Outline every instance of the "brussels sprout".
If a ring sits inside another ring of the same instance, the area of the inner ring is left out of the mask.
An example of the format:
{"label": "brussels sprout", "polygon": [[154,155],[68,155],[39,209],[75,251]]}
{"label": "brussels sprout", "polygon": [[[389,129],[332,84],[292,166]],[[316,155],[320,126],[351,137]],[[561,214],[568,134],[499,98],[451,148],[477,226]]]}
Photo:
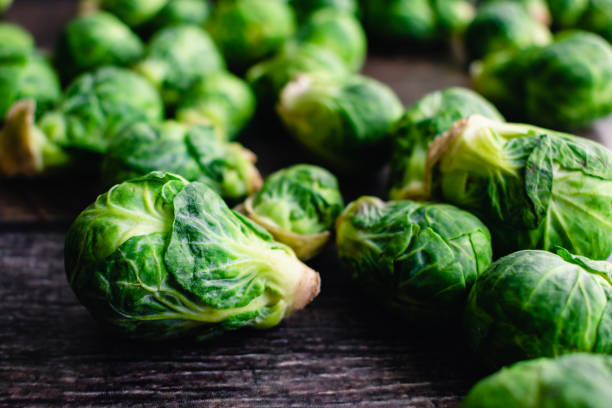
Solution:
{"label": "brussels sprout", "polygon": [[342,265],[351,273],[354,280],[380,303],[389,309],[412,321],[435,323],[458,320],[470,288],[476,279],[491,263],[492,254],[490,234],[486,226],[471,214],[450,205],[401,201],[385,203],[374,197],[363,197],[349,205],[339,218],[336,225],[338,254]]}
{"label": "brussels sprout", "polygon": [[579,351],[612,354],[612,264],[605,261],[594,261],[584,257],[572,255],[566,250],[558,248],[552,253],[544,251],[528,250],[517,252],[499,259],[477,279],[469,295],[464,318],[469,343],[487,365],[495,367],[530,358],[555,356]]}
{"label": "brussels sprout", "polygon": [[522,5],[530,16],[537,21],[545,25],[550,26],[552,19],[550,11],[546,0],[481,0],[480,3],[506,2],[509,1]]}
{"label": "brussels sprout", "polygon": [[467,0],[432,0],[432,6],[437,18],[437,26],[438,36],[447,37],[454,34],[462,33],[475,16],[476,12],[475,8],[471,1]]}
{"label": "brussels sprout", "polygon": [[302,20],[306,18],[312,13],[318,10],[326,8],[340,11],[355,16],[359,15],[359,5],[357,0],[291,0],[290,3],[293,7],[299,20]]}
{"label": "brussels sprout", "polygon": [[210,11],[210,6],[206,0],[168,0],[166,5],[162,8],[156,16],[145,25],[145,32],[153,33],[166,27],[185,24],[191,24],[201,26],[207,21]]}
{"label": "brussels sprout", "polygon": [[9,176],[34,176],[57,167],[64,167],[79,153],[104,153],[111,139],[128,125],[137,121],[160,121],[163,117],[163,108],[159,95],[148,82],[137,74],[121,68],[105,67],[94,72],[82,75],[67,89],[56,110],[43,115],[36,127],[33,123],[34,111],[34,104],[26,102],[16,104],[7,116],[6,124],[0,135],[0,175]]}
{"label": "brussels sprout", "polygon": [[303,44],[299,46],[295,44],[287,44],[282,51],[272,58],[255,65],[247,72],[246,77],[255,92],[259,107],[274,106],[282,89],[300,73],[315,73],[319,75],[328,75],[334,77],[344,77],[349,75],[348,69],[339,57],[328,50],[309,44]]}
{"label": "brussels sprout", "polygon": [[59,39],[55,58],[56,66],[63,80],[67,81],[84,72],[108,65],[126,66],[130,65],[139,59],[143,53],[144,47],[140,39],[123,23],[110,13],[98,12],[74,19],[66,26]]}
{"label": "brussels sprout", "polygon": [[[486,61],[474,71],[476,88],[495,104],[501,101],[502,112],[507,113],[502,106],[509,105],[514,112],[508,112],[511,117],[516,110],[516,117],[541,125],[559,129],[568,129],[586,126],[596,119],[608,115],[612,110],[612,46],[597,35],[584,32],[561,33],[555,42],[547,46],[527,50],[517,57],[509,54]],[[507,97],[502,95],[508,90]]]}
{"label": "brussels sprout", "polygon": [[1,62],[8,58],[17,58],[29,55],[34,50],[34,40],[31,34],[20,26],[10,23],[0,22],[0,62]]}
{"label": "brussels sprout", "polygon": [[253,164],[256,160],[255,155],[237,143],[228,143],[217,136],[212,127],[200,125],[190,127],[170,121],[157,124],[151,124],[144,122],[133,124],[114,139],[109,147],[103,163],[103,178],[109,186],[157,170],[172,172],[185,178],[190,181],[198,181],[204,183],[225,199],[235,202],[256,191],[261,187],[261,176]]}
{"label": "brussels sprout", "polygon": [[365,60],[367,48],[367,42],[365,34],[359,21],[354,17],[348,14],[331,9],[322,9],[312,14],[306,21],[300,31],[298,36],[300,43],[306,43],[316,45],[327,49],[333,52],[342,59],[350,70],[355,72],[360,70]]}
{"label": "brussels sprout", "polygon": [[550,9],[554,24],[559,27],[575,27],[581,17],[587,9],[591,0],[547,0]]}
{"label": "brussels sprout", "polygon": [[536,45],[546,45],[552,41],[552,36],[548,28],[536,20],[531,18],[524,7],[519,3],[512,1],[497,1],[480,8],[475,18],[468,27],[465,33],[465,46],[469,59],[478,59],[495,52],[506,50],[517,50]]}
{"label": "brussels sprout", "polygon": [[450,129],[454,122],[473,114],[480,114],[491,119],[504,121],[504,119],[494,106],[477,94],[469,89],[453,87],[444,90],[432,92],[413,105],[409,107],[394,131],[390,183],[391,187],[390,194],[391,199],[404,199],[425,200],[429,198],[425,187],[425,172],[427,157],[427,151],[429,143]]}
{"label": "brussels sprout", "polygon": [[228,208],[219,196],[202,183],[189,183],[182,178],[166,173],[154,172],[146,176],[116,185],[80,214],[68,232],[65,248],[65,263],[68,280],[78,298],[102,324],[127,337],[151,340],[159,340],[189,335],[202,339],[243,327],[270,328],[295,311],[301,309],[318,294],[320,283],[319,275],[298,260],[289,248],[274,241],[267,232]]}
{"label": "brussels sprout", "polygon": [[499,250],[505,253],[520,249],[549,249],[559,245],[574,253],[596,259],[607,259],[612,252],[612,192],[612,152],[596,142],[527,125],[501,123],[476,115],[456,123],[450,132],[432,142],[429,149],[427,179],[433,182],[433,192],[447,201],[473,211],[483,217],[494,233]]}
{"label": "brussels sprout", "polygon": [[612,42],[612,0],[590,0],[588,8],[582,16],[577,26],[588,31],[592,31],[602,36],[610,42]]}
{"label": "brussels sprout", "polygon": [[4,12],[6,10],[11,6],[12,2],[12,0],[0,0],[0,13]]}
{"label": "brussels sprout", "polygon": [[284,0],[219,0],[214,8],[208,27],[211,34],[230,66],[237,70],[244,70],[255,63],[272,55],[296,32],[295,19],[292,8]]}
{"label": "brussels sprout", "polygon": [[155,16],[167,4],[169,0],[96,0],[100,3],[100,7],[114,14],[129,26],[132,27],[136,27],[146,22]]}
{"label": "brussels sprout", "polygon": [[540,408],[544,407],[565,408],[587,407],[592,408],[608,408],[612,399],[612,357],[582,353],[578,353],[553,359],[545,358],[518,363],[484,379],[475,386],[461,404],[461,408]]}
{"label": "brussels sprout", "polygon": [[437,36],[436,25],[436,16],[432,8],[429,0],[363,0],[365,24],[369,34],[374,38],[395,43],[399,42],[414,41],[431,41]]}
{"label": "brussels sprout", "polygon": [[160,89],[165,105],[172,107],[179,101],[181,94],[189,89],[195,81],[206,74],[219,71],[225,69],[225,64],[215,45],[206,32],[197,26],[186,25],[165,28],[155,34],[151,40],[144,59],[135,66],[135,70],[145,76]]}
{"label": "brussels sprout", "polygon": [[181,100],[176,112],[176,117],[179,121],[190,124],[213,124],[221,137],[229,140],[235,138],[251,119],[255,109],[255,97],[249,85],[242,79],[228,72],[221,71],[216,73],[206,75],[197,82],[193,84],[185,96]]}
{"label": "brussels sprout", "polygon": [[61,89],[57,75],[47,60],[43,57],[35,53],[24,59],[0,59],[0,124],[4,119],[6,114],[13,104],[19,100],[26,99],[30,99],[36,102],[37,109],[36,114],[40,116],[53,107],[59,100],[61,96]]}
{"label": "brussels sprout", "polygon": [[278,107],[278,111],[286,127],[293,137],[315,156],[341,171],[366,171],[379,168],[384,162],[388,153],[392,126],[400,119],[403,112],[403,106],[392,90],[385,85],[371,78],[355,75],[340,79],[332,79],[310,75],[300,75],[283,89]]}
{"label": "brussels sprout", "polygon": [[261,190],[246,201],[240,210],[252,220],[268,230],[277,240],[291,247],[300,259],[308,259],[317,255],[329,239],[331,230],[336,219],[344,207],[343,199],[338,187],[338,182],[334,175],[321,167],[304,164],[300,164],[278,171],[267,178]]}

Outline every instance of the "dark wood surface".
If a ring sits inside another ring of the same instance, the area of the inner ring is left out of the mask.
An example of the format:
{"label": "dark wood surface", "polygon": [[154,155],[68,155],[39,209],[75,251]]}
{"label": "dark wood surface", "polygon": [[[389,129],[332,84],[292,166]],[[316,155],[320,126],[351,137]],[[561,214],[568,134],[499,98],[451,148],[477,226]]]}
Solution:
{"label": "dark wood surface", "polygon": [[[63,243],[65,231],[70,222],[102,190],[94,175],[31,181],[0,181],[0,384],[0,407],[96,406],[253,407],[455,407],[472,384],[485,373],[464,345],[460,331],[438,332],[409,325],[378,310],[357,292],[339,270],[332,247],[312,263],[322,276],[322,293],[307,309],[288,319],[278,327],[267,331],[245,330],[228,334],[211,342],[136,343],[115,338],[102,332],[75,298],[66,282],[63,269]],[[390,57],[371,56],[364,72],[389,83],[406,103],[415,101],[426,92],[452,85],[467,85],[469,81],[461,67],[440,56],[422,56],[403,49],[405,55]],[[7,17],[25,25],[35,33],[41,47],[51,47],[59,29],[73,13],[75,0],[19,0]],[[262,171],[266,173],[302,159],[282,134],[268,135],[256,131],[243,142],[259,154]],[[360,194],[384,194],[384,171],[367,181],[341,180],[348,200]],[[612,122],[604,121],[584,133],[612,147]]]}

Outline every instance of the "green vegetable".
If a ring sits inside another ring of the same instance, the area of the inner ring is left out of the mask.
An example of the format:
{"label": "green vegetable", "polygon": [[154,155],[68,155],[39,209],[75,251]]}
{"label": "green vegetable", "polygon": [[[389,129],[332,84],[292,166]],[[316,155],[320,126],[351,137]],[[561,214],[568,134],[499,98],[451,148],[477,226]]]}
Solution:
{"label": "green vegetable", "polygon": [[359,171],[363,172],[379,168],[384,162],[388,154],[392,126],[399,120],[403,112],[403,106],[391,89],[376,80],[357,75],[350,76],[340,79],[323,78],[312,75],[302,75],[288,84],[282,92],[278,108],[279,114],[290,134],[312,154],[337,169],[344,172]]}
{"label": "green vegetable", "polygon": [[550,249],[556,246],[566,247],[570,252],[596,259],[607,259],[612,251],[612,152],[596,142],[528,125],[505,124],[476,115],[456,123],[450,132],[434,141],[429,147],[427,180],[433,181],[433,193],[448,202],[461,206],[482,216],[494,233],[498,248],[503,254],[520,249]]}
{"label": "green vegetable", "polygon": [[551,359],[544,358],[531,361],[522,362],[500,371],[480,381],[470,392],[462,403],[460,408],[539,408],[543,407],[566,408],[586,407],[593,408],[608,408],[612,399],[612,391],[610,387],[612,380],[612,357],[597,355],[577,353],[572,355]]}
{"label": "green vegetable", "polygon": [[510,1],[514,3],[519,4],[524,7],[527,12],[531,18],[545,25],[550,26],[552,21],[552,17],[546,0],[481,0],[480,3],[484,4],[498,2],[505,2]]}
{"label": "green vegetable", "polygon": [[292,8],[283,0],[219,0],[214,8],[208,27],[211,34],[228,63],[233,69],[243,70],[259,61],[271,56],[295,33],[295,18]]}
{"label": "green vegetable", "polygon": [[4,12],[6,10],[11,6],[12,2],[12,0],[0,0],[0,13]]}
{"label": "green vegetable", "polygon": [[109,147],[103,163],[103,178],[109,186],[157,170],[172,172],[185,178],[190,181],[198,181],[204,183],[228,201],[235,202],[256,191],[261,187],[261,176],[253,164],[256,160],[255,155],[237,143],[228,143],[217,136],[212,127],[200,125],[190,127],[170,121],[157,124],[143,122],[132,125],[114,139]]}
{"label": "green vegetable", "polygon": [[591,0],[547,0],[552,16],[554,24],[559,27],[575,27],[578,22],[587,9]]}
{"label": "green vegetable", "polygon": [[191,24],[201,26],[207,21],[210,13],[210,4],[205,0],[168,0],[166,4],[153,19],[146,23],[144,31],[151,33],[156,32],[166,27],[185,24]]}
{"label": "green vegetable", "polygon": [[437,21],[437,25],[438,37],[446,38],[455,35],[461,35],[469,24],[473,19],[476,13],[475,8],[471,1],[461,0],[431,0],[432,7],[435,13]]}
{"label": "green vegetable", "polygon": [[289,248],[274,241],[267,232],[229,209],[218,195],[201,183],[189,183],[182,178],[166,173],[154,172],[146,176],[117,185],[101,196],[76,219],[68,232],[65,248],[65,263],[68,280],[78,298],[98,321],[124,336],[155,341],[189,335],[204,339],[241,327],[270,328],[311,301],[319,291],[319,275],[298,260]]}
{"label": "green vegetable", "polygon": [[480,7],[475,18],[468,27],[465,33],[465,43],[466,51],[470,59],[479,59],[495,52],[506,50],[518,50],[532,46],[545,45],[552,41],[552,36],[549,30],[545,25],[530,17],[526,9],[519,3],[512,1],[497,1]]}
{"label": "green vegetable", "polygon": [[64,167],[72,160],[89,153],[99,154],[104,153],[112,138],[127,126],[137,121],[160,121],[163,117],[163,107],[158,93],[146,80],[135,73],[121,68],[107,67],[81,76],[69,86],[56,109],[46,114],[34,125],[34,104],[25,100],[15,105],[7,117],[4,129],[0,133],[0,174],[8,177],[20,175],[34,176],[51,169]]}
{"label": "green vegetable", "polygon": [[605,261],[593,261],[587,258],[573,255],[560,247],[553,252],[527,250],[514,253],[498,260],[478,278],[469,295],[464,318],[468,341],[471,347],[488,366],[495,367],[526,359],[541,357],[550,357],[579,351],[612,354],[612,264]]}
{"label": "green vegetable", "polygon": [[510,54],[495,58],[477,67],[474,71],[476,87],[484,96],[497,104],[501,99],[501,107],[508,105],[513,112],[502,111],[517,119],[558,129],[568,129],[586,126],[595,120],[612,113],[612,46],[597,35],[584,32],[569,32],[559,35],[554,43],[544,47],[527,50],[517,56]]}
{"label": "green vegetable", "polygon": [[590,0],[588,8],[582,16],[578,24],[578,27],[588,31],[591,31],[597,33],[609,41],[607,42],[612,42],[612,0]]}
{"label": "green vegetable", "polygon": [[393,137],[393,142],[390,183],[391,189],[389,194],[392,199],[404,199],[425,200],[429,198],[425,186],[425,173],[428,147],[429,143],[450,129],[454,122],[473,114],[480,114],[491,119],[503,121],[503,118],[494,106],[473,91],[463,88],[452,87],[447,89],[430,93],[408,108],[402,119],[396,127]]}
{"label": "green vegetable", "polygon": [[374,197],[362,197],[348,206],[337,221],[337,246],[341,263],[363,289],[385,307],[412,321],[434,324],[457,321],[467,297],[470,288],[478,276],[489,266],[492,256],[491,241],[488,229],[474,215],[449,205],[406,201],[384,202]]}
{"label": "green vegetable", "polygon": [[181,100],[176,112],[177,120],[190,124],[213,124],[221,137],[229,140],[238,136],[240,132],[249,122],[254,115],[255,107],[255,97],[249,85],[242,79],[228,72],[220,71],[205,76],[191,86],[189,90]]}
{"label": "green vegetable", "polygon": [[293,7],[299,20],[302,20],[308,17],[312,13],[325,8],[337,10],[357,17],[360,8],[357,0],[291,0],[290,3]]}
{"label": "green vegetable", "polygon": [[144,59],[135,66],[135,70],[150,80],[160,91],[167,107],[174,107],[184,92],[188,91],[193,84],[204,75],[225,69],[225,64],[215,45],[206,32],[197,26],[187,25],[168,27],[155,34],[150,42]]}
{"label": "green vegetable", "polygon": [[288,44],[274,57],[254,65],[246,74],[247,80],[251,85],[257,97],[259,107],[274,106],[282,89],[300,73],[315,73],[319,75],[328,75],[334,77],[343,77],[349,75],[349,71],[341,59],[334,53],[320,47],[309,44],[295,45],[297,44]]}
{"label": "green vegetable", "polygon": [[356,18],[349,14],[331,9],[322,9],[311,14],[301,28],[298,37],[300,43],[306,43],[311,44],[325,48],[333,52],[342,59],[350,70],[355,72],[360,70],[365,60],[367,48],[367,42],[365,33],[360,23]]}
{"label": "green vegetable", "polygon": [[291,247],[300,259],[308,259],[316,255],[330,238],[330,232],[337,217],[342,211],[344,205],[336,177],[325,169],[314,165],[299,164],[276,172],[269,176],[265,181],[261,190],[247,200],[241,210],[252,220],[268,230],[277,240]]}
{"label": "green vegetable", "polygon": [[4,22],[0,22],[0,62],[4,62],[6,59],[23,57],[28,55],[34,50],[34,40],[31,34],[21,27],[15,24]]}
{"label": "green vegetable", "polygon": [[13,104],[19,100],[30,99],[36,103],[37,108],[36,112],[38,116],[53,108],[56,103],[60,100],[61,94],[61,89],[57,75],[51,66],[47,59],[36,53],[33,53],[24,58],[14,58],[0,59],[0,123],[2,123],[7,113]]}
{"label": "green vegetable", "polygon": [[55,58],[56,66],[63,80],[68,81],[81,73],[108,65],[127,66],[137,61],[142,55],[144,47],[140,39],[123,23],[110,13],[98,12],[79,17],[71,21],[64,29],[59,39]]}
{"label": "green vegetable", "polygon": [[131,27],[137,27],[151,19],[170,1],[168,0],[96,0],[104,10],[111,12]]}

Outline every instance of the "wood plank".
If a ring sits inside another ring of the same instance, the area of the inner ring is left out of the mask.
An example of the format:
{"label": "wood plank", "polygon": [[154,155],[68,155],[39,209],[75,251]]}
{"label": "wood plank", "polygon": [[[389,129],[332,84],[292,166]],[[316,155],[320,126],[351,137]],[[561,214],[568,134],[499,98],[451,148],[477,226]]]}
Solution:
{"label": "wood plank", "polygon": [[346,407],[454,407],[473,382],[482,374],[458,336],[438,336],[429,331],[412,327],[376,310],[346,285],[345,277],[340,274],[333,253],[320,257],[315,266],[323,272],[323,292],[310,307],[293,316],[276,328],[266,331],[245,330],[231,333],[208,343],[186,341],[165,343],[142,343],[126,341],[104,334],[74,297],[64,277],[62,256],[64,235],[60,232],[15,232],[6,230],[0,233],[0,335],[0,385],[0,406],[100,406],[104,405],[143,406],[160,405],[177,407],[202,405],[224,407],[308,407],[335,404]]}

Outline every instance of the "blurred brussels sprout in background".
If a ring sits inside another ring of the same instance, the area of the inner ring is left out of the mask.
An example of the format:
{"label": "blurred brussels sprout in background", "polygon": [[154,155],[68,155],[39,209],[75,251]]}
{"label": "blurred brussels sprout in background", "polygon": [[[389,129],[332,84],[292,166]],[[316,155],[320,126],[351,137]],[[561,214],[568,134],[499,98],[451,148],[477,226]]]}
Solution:
{"label": "blurred brussels sprout in background", "polygon": [[147,22],[143,28],[144,32],[153,33],[166,27],[184,24],[191,24],[201,26],[207,21],[210,11],[210,6],[207,0],[168,0],[166,4],[157,14],[154,18]]}
{"label": "blurred brussels sprout in background", "polygon": [[360,70],[365,60],[367,49],[367,41],[365,33],[360,23],[354,16],[331,9],[322,9],[311,14],[302,26],[299,32],[298,37],[298,42],[311,44],[325,48],[333,52],[341,58],[350,70],[355,72]]}
{"label": "blurred brussels sprout in background", "polygon": [[68,232],[65,248],[65,265],[68,279],[79,300],[99,322],[124,336],[149,340],[160,340],[188,335],[203,339],[242,327],[271,328],[295,311],[301,309],[319,293],[320,276],[298,260],[289,248],[274,241],[267,232],[231,210],[215,192],[201,183],[189,183],[182,178],[166,173],[156,172],[113,187],[79,215]]}
{"label": "blurred brussels sprout in background", "polygon": [[532,46],[545,45],[552,41],[552,35],[548,28],[538,21],[530,17],[525,8],[519,3],[509,0],[493,2],[480,7],[476,16],[466,29],[465,36],[465,44],[466,52],[470,60],[479,59],[495,52],[506,50],[518,50]]}
{"label": "blurred brussels sprout in background", "polygon": [[137,27],[151,19],[170,1],[168,0],[96,0],[101,8],[110,12],[115,15],[129,26],[132,27]]}
{"label": "blurred brussels sprout in background", "polygon": [[470,0],[431,0],[431,3],[436,16],[438,36],[445,38],[457,34],[461,34],[472,20],[476,13],[475,7]]}
{"label": "blurred brussels sprout in background", "polygon": [[587,9],[591,0],[547,0],[548,4],[553,20],[555,26],[564,28],[571,27],[575,27],[582,16]]}
{"label": "blurred brussels sprout in background", "polygon": [[354,16],[358,16],[360,9],[358,0],[290,0],[290,3],[294,9],[299,20],[306,18],[312,13],[318,10],[326,8],[340,11]]}
{"label": "blurred brussels sprout in background", "polygon": [[156,33],[152,38],[148,46],[144,59],[135,66],[135,70],[150,80],[160,91],[165,104],[170,108],[174,107],[179,100],[181,95],[185,92],[203,75],[225,69],[225,64],[223,59],[209,35],[201,28],[191,25],[180,25],[166,28]]}
{"label": "blurred brussels sprout in background", "polygon": [[363,3],[365,25],[369,36],[374,39],[396,43],[400,42],[423,41],[432,41],[436,36],[436,16],[430,5],[430,0],[364,0]]}
{"label": "blurred brussels sprout in background", "polygon": [[176,113],[177,120],[190,124],[212,124],[221,137],[228,140],[237,137],[242,129],[248,124],[255,112],[255,97],[249,85],[242,79],[228,72],[221,71],[206,75],[192,85],[179,104]]}
{"label": "blurred brussels sprout in background", "polygon": [[68,87],[55,110],[47,113],[34,126],[34,104],[25,102],[16,104],[8,115],[5,125],[0,134],[0,174],[10,177],[15,176],[33,176],[58,167],[62,167],[87,152],[97,154],[104,153],[112,138],[130,124],[139,121],[161,121],[163,117],[163,105],[157,92],[146,80],[135,73],[122,68],[105,67],[90,73],[82,75]]}
{"label": "blurred brussels sprout in background", "polygon": [[40,116],[53,107],[59,100],[61,96],[61,89],[57,75],[47,59],[35,52],[24,58],[8,59],[0,58],[0,123],[2,123],[8,111],[15,102],[25,99],[30,99],[36,102],[36,115]]}
{"label": "blurred brussels sprout in background", "polygon": [[328,75],[334,77],[344,77],[349,75],[349,71],[341,59],[332,52],[317,46],[309,44],[298,45],[294,44],[287,44],[277,55],[270,59],[260,62],[249,69],[246,75],[247,80],[251,85],[256,95],[259,107],[263,109],[268,106],[275,106],[282,88],[299,74],[304,73],[315,73],[319,75]]}
{"label": "blurred brussels sprout in background", "polygon": [[391,137],[391,130],[396,121],[400,119],[403,112],[402,104],[393,91],[382,83],[367,77],[354,75],[339,79],[331,79],[314,75],[300,75],[283,89],[277,111],[290,134],[314,156],[340,171],[347,172],[365,172],[378,169],[385,161],[389,152]]}
{"label": "blurred brussels sprout in background", "polygon": [[190,181],[198,181],[206,184],[225,199],[235,203],[258,190],[261,186],[261,177],[254,164],[256,156],[237,143],[229,143],[218,137],[212,127],[200,125],[190,127],[176,122],[169,121],[164,123],[152,124],[144,122],[133,124],[115,138],[108,148],[103,164],[103,179],[108,186],[157,170],[167,171],[181,176]]}
{"label": "blurred brussels sprout in background", "polygon": [[430,144],[429,150],[427,179],[433,183],[433,192],[444,200],[473,211],[486,221],[494,234],[494,241],[500,252],[505,253],[520,249],[550,249],[556,246],[566,247],[570,252],[596,259],[607,259],[612,252],[612,178],[612,151],[592,141],[531,126],[501,123],[476,115],[456,123],[451,131]]}
{"label": "blurred brussels sprout in background", "polygon": [[449,130],[456,121],[474,114],[480,114],[494,120],[505,121],[495,107],[475,92],[465,88],[454,87],[430,93],[408,108],[406,112],[394,130],[390,182],[391,189],[389,195],[393,200],[402,199],[425,200],[429,198],[425,183],[425,173],[428,147],[429,143]]}
{"label": "blurred brussels sprout in background", "polygon": [[498,2],[507,2],[509,1],[523,6],[531,18],[545,25],[550,26],[552,22],[552,17],[546,0],[480,0],[479,4],[484,4]]}
{"label": "blurred brussels sprout in background", "polygon": [[144,47],[140,39],[123,23],[111,14],[103,12],[95,13],[78,17],[67,24],[59,38],[55,58],[55,64],[63,81],[69,81],[79,74],[87,71],[91,71],[97,68],[108,65],[127,66],[137,61],[142,55]]}
{"label": "blurred brussels sprout in background", "polygon": [[214,7],[210,20],[207,26],[218,47],[232,69],[242,71],[257,62],[273,55],[283,44],[287,40],[294,35],[296,29],[295,18],[292,8],[287,4],[286,0],[219,0]]}
{"label": "blurred brussels sprout in background", "polygon": [[5,11],[11,6],[12,2],[12,0],[0,0],[0,13],[1,13]]}
{"label": "blurred brussels sprout in background", "polygon": [[299,164],[278,171],[267,177],[261,190],[247,200],[240,210],[252,220],[268,230],[273,235],[275,239],[291,247],[300,259],[308,259],[318,254],[328,240],[336,218],[342,212],[344,205],[336,177],[325,169],[317,166],[303,164]]}
{"label": "blurred brussels sprout in background", "polygon": [[589,0],[589,6],[581,18],[578,24],[578,27],[588,31],[594,32],[602,36],[610,42],[612,42],[612,0]]}
{"label": "blurred brussels sprout in background", "polygon": [[4,62],[8,58],[15,58],[27,56],[33,51],[35,44],[34,39],[30,33],[23,28],[15,24],[4,22],[0,22],[0,62]]}
{"label": "blurred brussels sprout in background", "polygon": [[578,353],[553,359],[545,358],[521,362],[487,377],[474,386],[462,403],[460,408],[533,408],[544,407],[567,408],[585,407],[594,408],[608,408],[612,399],[612,356]]}
{"label": "blurred brussels sprout in background", "polygon": [[469,295],[464,318],[468,342],[488,366],[496,367],[522,360],[539,357],[550,357],[579,351],[612,354],[612,264],[605,261],[593,261],[587,258],[573,255],[560,247],[553,252],[527,250],[514,253],[498,260],[478,278]]}
{"label": "blurred brussels sprout in background", "polygon": [[487,98],[502,108],[502,112],[506,113],[504,106],[509,106],[513,112],[508,112],[508,116],[560,130],[587,126],[597,119],[612,114],[612,46],[596,34],[575,31],[559,34],[555,42],[547,46],[527,50],[518,55],[508,54],[494,57],[473,70],[476,89]]}
{"label": "blurred brussels sprout in background", "polygon": [[450,205],[406,201],[384,202],[374,197],[362,197],[348,206],[338,219],[336,227],[338,252],[341,263],[360,287],[387,308],[410,320],[434,325],[449,322],[458,323],[470,288],[476,279],[491,263],[492,254],[490,234],[486,226],[473,215]]}

